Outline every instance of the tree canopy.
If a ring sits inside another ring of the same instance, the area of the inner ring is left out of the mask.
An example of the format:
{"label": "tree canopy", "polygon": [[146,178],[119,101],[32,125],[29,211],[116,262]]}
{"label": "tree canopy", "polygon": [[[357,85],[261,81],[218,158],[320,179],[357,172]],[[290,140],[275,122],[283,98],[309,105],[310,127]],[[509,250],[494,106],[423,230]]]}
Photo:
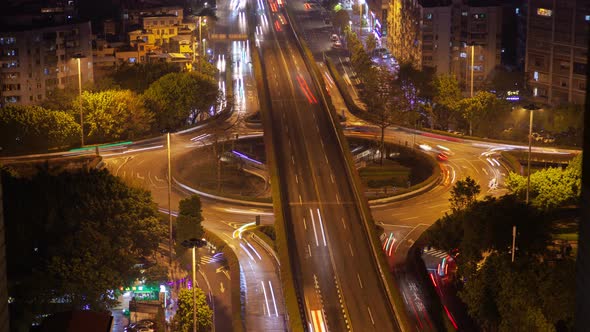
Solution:
{"label": "tree canopy", "polygon": [[343,32],[344,32],[347,26],[348,27],[349,26],[350,18],[348,11],[344,10],[338,10],[333,13],[333,19],[332,17],[333,25],[341,30],[338,31]]}
{"label": "tree canopy", "polygon": [[[577,203],[581,194],[582,153],[571,160],[570,164],[564,169],[552,167],[531,173],[530,178],[530,188],[529,195],[531,203],[535,206],[542,209],[547,210],[559,207],[568,204]],[[521,198],[525,198],[527,183],[527,178],[510,171],[505,181],[506,185],[510,191]]]}
{"label": "tree canopy", "polygon": [[476,201],[477,196],[480,192],[481,188],[479,184],[475,182],[475,180],[468,176],[464,180],[460,180],[455,184],[451,190],[451,197],[449,200],[451,204],[451,209],[453,212],[458,211],[464,209],[468,207]]}
{"label": "tree canopy", "polygon": [[150,131],[154,118],[153,114],[146,109],[142,99],[130,90],[107,90],[99,92],[83,92],[82,97],[76,104],[81,105],[84,115],[85,134],[90,142],[97,142],[112,141],[124,139],[131,139],[145,134]]}
{"label": "tree canopy", "polygon": [[217,84],[211,77],[195,72],[185,72],[181,73],[171,73],[164,76],[156,81],[145,91],[144,95],[146,106],[155,114],[156,122],[160,129],[177,129],[189,123],[195,123],[199,115],[204,114],[208,114],[210,108],[216,106],[220,96]]}
{"label": "tree canopy", "polygon": [[17,316],[10,320],[29,328],[35,314],[71,309],[105,310],[116,304],[112,291],[140,277],[139,271],[133,267],[141,258],[150,256],[158,245],[165,232],[158,219],[158,212],[149,192],[142,189],[129,187],[105,170],[91,170],[64,173],[52,175],[43,170],[31,179],[15,178],[4,174],[3,178],[7,257],[7,272],[9,281],[9,295],[14,298],[12,305]]}
{"label": "tree canopy", "polygon": [[163,76],[170,73],[176,73],[180,71],[180,68],[175,64],[163,62],[157,62],[153,63],[149,63],[125,64],[119,67],[111,75],[115,83],[123,89],[128,89],[138,93],[142,93],[154,82]]}
{"label": "tree canopy", "polygon": [[79,140],[80,134],[80,127],[72,116],[64,112],[58,111],[51,111],[41,107],[35,106],[13,105],[8,105],[0,109],[0,145],[4,151],[44,150],[73,144]]}
{"label": "tree canopy", "polygon": [[203,220],[200,197],[197,195],[193,195],[184,199],[179,202],[179,211],[176,220],[176,239],[177,253],[181,254],[186,250],[182,246],[183,241],[195,238],[195,239],[199,239],[203,238],[204,230],[201,224]]}
{"label": "tree canopy", "polygon": [[451,75],[437,75],[433,84],[435,92],[433,100],[435,104],[435,111],[439,124],[444,126],[448,126],[449,120],[455,116],[457,111],[459,108],[459,103],[461,99],[461,93],[457,79]]}
{"label": "tree canopy", "polygon": [[191,290],[183,288],[178,292],[178,308],[174,317],[173,322],[174,331],[183,332],[189,332],[193,331],[193,291],[196,292],[196,306],[197,310],[196,314],[197,322],[197,331],[204,332],[209,331],[213,323],[212,319],[213,313],[206,300],[204,292],[200,288],[193,287]]}

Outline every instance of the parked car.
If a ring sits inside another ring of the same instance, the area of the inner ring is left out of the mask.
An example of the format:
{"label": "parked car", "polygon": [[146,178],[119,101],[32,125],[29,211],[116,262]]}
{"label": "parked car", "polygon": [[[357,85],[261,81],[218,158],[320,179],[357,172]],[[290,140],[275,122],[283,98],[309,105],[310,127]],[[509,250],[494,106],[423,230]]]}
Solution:
{"label": "parked car", "polygon": [[339,38],[337,34],[332,34],[330,38],[331,41],[334,42],[339,41]]}
{"label": "parked car", "polygon": [[342,47],[342,44],[340,40],[338,40],[334,42],[333,45],[334,48],[338,48]]}

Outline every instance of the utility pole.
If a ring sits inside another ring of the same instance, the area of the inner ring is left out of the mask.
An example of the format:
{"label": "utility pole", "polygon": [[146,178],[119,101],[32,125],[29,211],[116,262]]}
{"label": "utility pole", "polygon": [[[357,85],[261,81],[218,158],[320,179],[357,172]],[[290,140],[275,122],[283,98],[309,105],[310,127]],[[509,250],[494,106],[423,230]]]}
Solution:
{"label": "utility pole", "polygon": [[528,151],[527,172],[527,180],[526,199],[526,203],[528,206],[529,201],[530,181],[531,164],[532,142],[532,137],[533,115],[533,111],[531,108],[530,112],[529,135],[529,147]]}
{"label": "utility pole", "polygon": [[512,229],[512,254],[511,252],[512,257],[511,259],[512,263],[514,263],[515,257],[515,248],[516,230],[516,226],[514,225]]}
{"label": "utility pole", "polygon": [[197,332],[197,328],[196,309],[196,288],[195,290],[196,284],[196,253],[195,255],[196,246],[192,246],[192,287],[191,287],[193,298],[193,332]]}
{"label": "utility pole", "polygon": [[470,93],[470,97],[473,97],[474,85],[474,44],[472,44],[471,47],[471,77],[470,82],[471,80]]}
{"label": "utility pole", "polygon": [[168,204],[169,238],[169,261],[170,267],[172,270],[173,252],[172,226],[171,203],[171,161],[170,138],[170,132],[167,132],[167,150],[168,172]]}

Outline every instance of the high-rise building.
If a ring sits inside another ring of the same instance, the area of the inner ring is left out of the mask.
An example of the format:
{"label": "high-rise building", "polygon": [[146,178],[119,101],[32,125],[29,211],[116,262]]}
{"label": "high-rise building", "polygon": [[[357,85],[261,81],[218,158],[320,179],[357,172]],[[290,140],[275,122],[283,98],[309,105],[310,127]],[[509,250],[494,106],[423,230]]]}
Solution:
{"label": "high-rise building", "polygon": [[93,81],[92,35],[90,22],[43,26],[5,26],[0,28],[0,106],[10,103],[31,104],[39,103],[53,90],[57,88],[70,88],[78,90],[78,83],[79,67],[82,84]]}
{"label": "high-rise building", "polygon": [[583,0],[528,0],[526,9],[527,13],[525,72],[528,84],[534,98],[537,102],[556,105],[567,102],[579,104],[584,104],[587,81],[587,73],[588,45],[590,18],[590,4]]}
{"label": "high-rise building", "polygon": [[411,63],[415,68],[431,67],[435,69],[438,74],[452,74],[457,78],[464,92],[470,91],[473,77],[473,84],[475,88],[481,87],[496,65],[500,64],[501,47],[502,11],[500,6],[494,2],[471,2],[464,0],[392,0],[388,22],[388,46],[398,61]]}

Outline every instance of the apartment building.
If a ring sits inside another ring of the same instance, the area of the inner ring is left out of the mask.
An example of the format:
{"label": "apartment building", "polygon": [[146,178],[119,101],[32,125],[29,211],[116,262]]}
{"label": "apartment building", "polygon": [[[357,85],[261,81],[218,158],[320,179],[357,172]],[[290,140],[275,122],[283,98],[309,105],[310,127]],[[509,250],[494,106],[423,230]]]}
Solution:
{"label": "apartment building", "polygon": [[590,5],[588,1],[578,0],[528,0],[526,9],[527,21],[527,33],[525,63],[525,72],[528,84],[534,98],[537,102],[555,105],[568,102],[579,104],[583,104],[585,99],[587,79],[588,44],[590,19]]}
{"label": "apartment building", "polygon": [[93,58],[91,40],[92,36],[90,22],[59,25],[31,27],[5,26],[0,29],[0,106],[8,103],[35,104],[41,102],[54,88],[67,88],[78,89],[78,60],[80,64],[80,74],[83,84],[93,81]]}
{"label": "apartment building", "polygon": [[390,13],[388,19],[388,33],[387,40],[388,46],[398,61],[411,63],[417,68],[430,67],[434,68],[438,74],[454,74],[465,94],[470,92],[472,83],[471,77],[473,73],[474,90],[482,86],[484,82],[496,65],[500,64],[501,47],[502,13],[501,7],[493,2],[472,2],[464,0],[392,0],[390,6]]}

